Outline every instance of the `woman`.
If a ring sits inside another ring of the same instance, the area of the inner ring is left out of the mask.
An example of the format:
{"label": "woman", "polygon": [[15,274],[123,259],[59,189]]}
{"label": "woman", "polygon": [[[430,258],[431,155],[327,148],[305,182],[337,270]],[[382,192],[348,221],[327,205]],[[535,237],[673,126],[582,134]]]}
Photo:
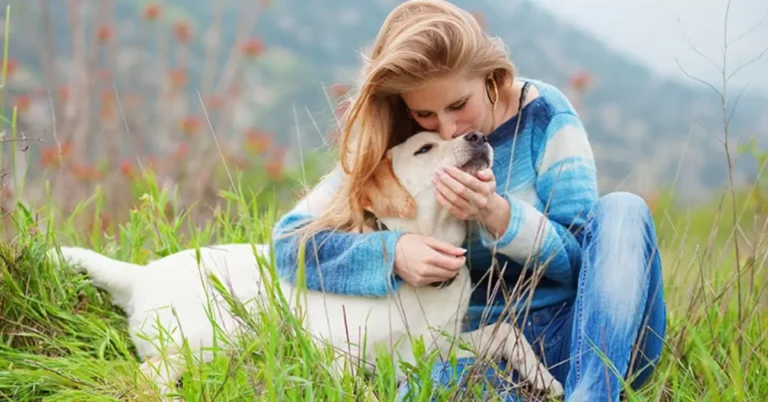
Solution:
{"label": "woman", "polygon": [[[511,309],[518,324],[555,377],[565,385],[567,400],[618,400],[623,379],[630,379],[636,388],[646,381],[661,354],[666,316],[654,223],[643,199],[628,193],[614,193],[598,198],[595,165],[584,127],[566,97],[550,84],[519,78],[500,41],[488,37],[470,14],[443,0],[415,0],[402,3],[386,18],[364,67],[363,83],[343,118],[340,165],[276,225],[274,232],[277,269],[284,278],[295,282],[300,244],[305,245],[305,282],[310,289],[353,295],[384,296],[405,281],[420,286],[452,278],[461,264],[469,264],[476,287],[472,294],[467,330],[505,318],[505,289],[521,288]],[[434,189],[441,203],[459,218],[471,221],[473,230],[464,250],[424,236],[393,231],[365,234],[365,216],[361,203],[361,190],[388,148],[421,129],[434,130],[447,140],[473,131],[485,134],[495,151],[494,167],[473,177],[453,168],[433,174]],[[434,381],[446,385],[459,380],[472,361],[461,361],[457,371],[445,364],[434,367]]]}

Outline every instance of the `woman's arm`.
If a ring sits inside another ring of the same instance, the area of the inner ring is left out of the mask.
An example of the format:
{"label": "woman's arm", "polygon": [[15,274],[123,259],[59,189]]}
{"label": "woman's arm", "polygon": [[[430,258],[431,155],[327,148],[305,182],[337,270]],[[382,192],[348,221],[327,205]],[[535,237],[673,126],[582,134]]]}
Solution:
{"label": "woman's arm", "polygon": [[[306,242],[303,259],[305,271],[306,285],[310,290],[341,294],[369,296],[382,296],[394,291],[400,286],[401,280],[393,274],[395,246],[402,233],[395,231],[385,231],[365,233],[364,234],[325,230],[314,235]],[[295,285],[299,266],[299,234],[283,235],[321,214],[328,206],[329,200],[340,184],[342,173],[340,169],[336,169],[327,176],[290,211],[277,222],[273,230],[273,236],[277,273],[286,281]]]}
{"label": "woman's arm", "polygon": [[535,182],[535,192],[542,203],[541,210],[511,194],[502,194],[510,208],[495,209],[507,213],[495,234],[483,229],[482,240],[485,246],[521,264],[525,264],[529,259],[533,265],[547,264],[543,276],[568,286],[575,286],[581,259],[581,230],[587,219],[587,215],[598,196],[595,162],[585,129],[574,111],[559,112],[553,116],[544,132],[538,149],[533,149],[538,175]]}

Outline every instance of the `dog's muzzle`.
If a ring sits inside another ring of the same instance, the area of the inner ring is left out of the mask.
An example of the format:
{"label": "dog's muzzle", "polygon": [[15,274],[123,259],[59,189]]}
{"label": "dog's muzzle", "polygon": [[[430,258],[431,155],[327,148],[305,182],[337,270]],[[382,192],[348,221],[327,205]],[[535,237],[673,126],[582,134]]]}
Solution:
{"label": "dog's muzzle", "polygon": [[487,168],[491,165],[490,154],[490,148],[486,136],[476,133],[471,133],[464,136],[467,145],[462,152],[466,154],[466,160],[462,165],[458,166],[459,169],[471,174],[477,173],[479,171]]}

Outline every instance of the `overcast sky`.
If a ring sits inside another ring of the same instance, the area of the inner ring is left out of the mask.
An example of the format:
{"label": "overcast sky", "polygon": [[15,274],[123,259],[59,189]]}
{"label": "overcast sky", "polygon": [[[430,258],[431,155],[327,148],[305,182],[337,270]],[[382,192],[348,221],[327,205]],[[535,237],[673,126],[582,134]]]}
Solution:
{"label": "overcast sky", "polygon": [[[623,52],[648,65],[658,72],[686,79],[677,64],[675,58],[679,59],[681,65],[690,73],[700,77],[705,77],[711,82],[719,80],[719,69],[695,53],[688,41],[720,65],[722,61],[722,49],[726,0],[535,0],[557,16],[591,32],[609,46]],[[734,39],[749,30],[762,21],[754,32],[729,47],[728,57],[731,71],[755,57],[768,48],[768,0],[732,0],[730,9],[728,31],[729,37]],[[764,92],[768,91],[768,53],[761,60],[742,70],[732,79],[732,83],[742,85],[746,83],[762,87]],[[754,93],[759,90],[755,86],[750,92]]]}

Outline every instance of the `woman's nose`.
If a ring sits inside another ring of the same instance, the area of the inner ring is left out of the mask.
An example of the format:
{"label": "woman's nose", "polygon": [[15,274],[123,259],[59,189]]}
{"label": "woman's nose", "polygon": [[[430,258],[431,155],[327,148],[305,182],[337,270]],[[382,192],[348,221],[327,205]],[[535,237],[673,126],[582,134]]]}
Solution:
{"label": "woman's nose", "polygon": [[456,135],[457,131],[456,129],[456,125],[453,121],[445,119],[447,120],[440,120],[439,131],[440,134],[443,139],[448,140],[453,139]]}

